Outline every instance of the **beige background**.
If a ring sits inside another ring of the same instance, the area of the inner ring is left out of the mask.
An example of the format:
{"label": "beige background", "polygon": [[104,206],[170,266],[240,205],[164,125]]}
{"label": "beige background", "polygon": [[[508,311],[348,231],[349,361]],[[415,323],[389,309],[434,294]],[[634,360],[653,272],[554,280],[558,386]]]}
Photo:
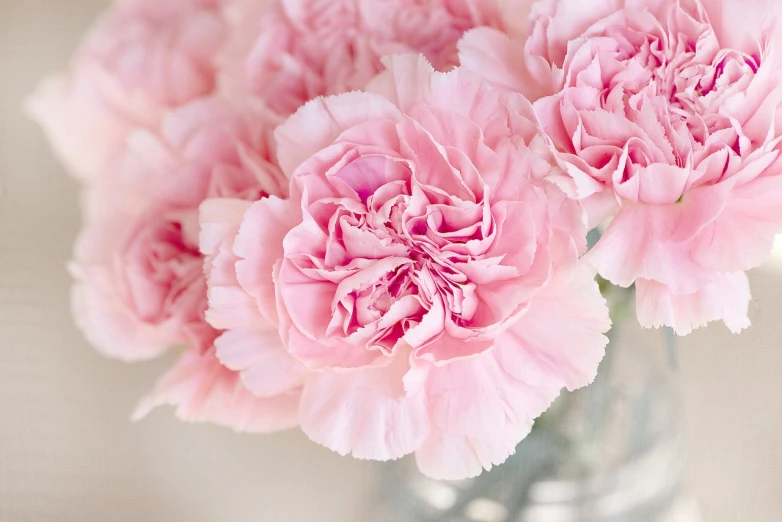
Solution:
{"label": "beige background", "polygon": [[[68,309],[69,280],[64,269],[79,222],[76,188],[51,156],[40,133],[20,112],[22,100],[42,74],[62,66],[90,21],[105,4],[105,0],[0,0],[0,264],[0,522],[54,521],[93,522],[136,521],[166,522],[281,521],[360,522],[356,516],[374,472],[370,464],[340,458],[308,442],[297,432],[266,436],[238,435],[216,427],[184,425],[172,419],[168,411],[158,411],[141,424],[130,424],[126,418],[137,400],[171,360],[132,366],[102,359],[87,346],[73,326]],[[681,342],[681,378],[688,425],[689,465],[693,486],[706,522],[779,522],[782,518],[782,449],[779,435],[782,424],[782,296],[782,270],[772,265],[752,274],[755,297],[752,307],[753,328],[740,336],[732,336],[720,325],[698,332]]]}

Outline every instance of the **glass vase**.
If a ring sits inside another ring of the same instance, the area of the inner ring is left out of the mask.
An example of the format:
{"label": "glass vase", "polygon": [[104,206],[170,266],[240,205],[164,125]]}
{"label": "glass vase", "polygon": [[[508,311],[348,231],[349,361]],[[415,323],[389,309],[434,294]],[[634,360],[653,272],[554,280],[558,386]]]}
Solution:
{"label": "glass vase", "polygon": [[626,294],[620,306],[612,306],[615,324],[609,335],[610,341],[596,380],[589,387],[570,393],[565,392],[537,422],[532,432],[505,463],[475,478],[461,481],[436,481],[419,474],[412,457],[381,465],[378,474],[377,492],[366,520],[377,522],[700,522],[696,507],[684,488],[683,465],[682,423],[676,369],[674,337],[668,330],[642,330],[637,324]]}

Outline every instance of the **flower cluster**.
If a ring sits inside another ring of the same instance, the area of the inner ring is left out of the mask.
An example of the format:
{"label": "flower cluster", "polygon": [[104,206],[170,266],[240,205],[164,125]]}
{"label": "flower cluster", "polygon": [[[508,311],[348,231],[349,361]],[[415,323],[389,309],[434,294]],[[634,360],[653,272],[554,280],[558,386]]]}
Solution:
{"label": "flower cluster", "polygon": [[756,1],[747,5],[723,0],[607,0],[587,5],[577,0],[542,0],[533,5],[525,33],[503,34],[489,28],[478,28],[461,42],[465,66],[484,73],[499,89],[536,95],[535,111],[565,175],[552,179],[572,197],[582,201],[594,226],[612,217],[599,242],[586,258],[607,281],[625,287],[635,284],[638,318],[643,326],[670,326],[682,335],[710,321],[721,320],[735,333],[748,326],[749,285],[744,271],[761,265],[768,258],[775,234],[782,230],[782,166],[780,158],[782,92],[780,50],[772,31],[779,3]]}
{"label": "flower cluster", "polygon": [[[747,326],[750,294],[745,271],[764,262],[782,225],[782,158],[782,69],[772,26],[780,7],[761,0],[739,7],[729,0],[238,0],[118,0],[85,39],[67,73],[44,82],[28,106],[69,168],[83,183],[84,223],[74,254],[73,314],[88,340],[104,354],[127,361],[149,359],[178,346],[184,353],[135,411],[139,419],[159,405],[172,405],[182,420],[213,422],[244,431],[264,432],[299,426],[314,442],[355,458],[389,460],[413,453],[421,471],[433,477],[459,480],[503,462],[561,391],[589,385],[597,372],[611,323],[594,274],[617,285],[636,288],[638,319],[645,326],[671,326],[681,335],[710,321],[722,320],[735,332]],[[588,251],[586,233],[599,225],[602,238]]]}
{"label": "flower cluster", "polygon": [[[234,292],[252,295],[248,311],[233,310],[227,343],[218,342],[218,356],[234,362],[252,388],[266,389],[272,362],[285,366],[273,373],[303,380],[299,418],[303,430],[314,440],[338,452],[362,458],[393,459],[414,451],[421,470],[434,477],[461,478],[503,462],[563,387],[575,389],[591,382],[602,355],[609,323],[604,303],[591,273],[578,263],[586,231],[580,206],[544,179],[557,169],[531,118],[531,106],[517,94],[496,95],[481,78],[465,70],[436,74],[424,58],[404,54],[387,59],[387,70],[366,93],[350,93],[309,102],[276,131],[280,164],[291,181],[290,199],[264,198],[250,205],[238,200],[208,200],[202,208],[202,246],[231,245],[214,257],[215,268],[231,259],[237,282],[225,285],[221,271],[211,268],[210,286],[221,293],[212,300],[216,313]],[[287,360],[268,354],[276,346],[257,338],[259,325],[269,325],[297,364],[295,373]]]}

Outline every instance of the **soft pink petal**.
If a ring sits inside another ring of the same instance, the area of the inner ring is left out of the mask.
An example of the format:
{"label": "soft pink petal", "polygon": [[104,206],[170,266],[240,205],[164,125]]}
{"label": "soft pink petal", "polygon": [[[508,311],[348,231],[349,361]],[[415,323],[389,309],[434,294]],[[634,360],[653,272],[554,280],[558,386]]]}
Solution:
{"label": "soft pink petal", "polygon": [[327,372],[315,374],[308,378],[302,397],[301,410],[301,429],[314,441],[342,455],[350,454],[359,459],[388,460],[397,459],[416,450],[428,435],[429,429],[425,395],[421,393],[406,394],[401,380],[408,367],[404,357],[398,357],[392,365],[384,367],[355,370],[344,372]]}
{"label": "soft pink petal", "polygon": [[590,230],[602,225],[606,220],[614,215],[619,208],[616,196],[611,191],[604,191],[593,194],[580,202],[587,216],[587,228]]}
{"label": "soft pink petal", "polygon": [[252,204],[242,200],[224,198],[206,200],[200,207],[200,249],[206,256],[204,263],[205,274],[207,279],[209,307],[206,313],[206,320],[215,328],[225,329],[251,325],[262,326],[266,324],[258,309],[256,300],[244,291],[236,278],[236,264],[239,259],[233,252],[234,240],[245,212]]}
{"label": "soft pink petal", "polygon": [[[190,343],[201,348],[210,345],[217,333],[204,321],[208,292],[213,309],[206,314],[215,326],[228,327],[262,320],[252,297],[246,296],[236,280],[231,243],[245,204],[241,199],[260,197],[269,191],[282,194],[282,175],[274,164],[269,142],[274,118],[260,117],[252,102],[230,102],[207,96],[168,112],[159,129],[136,128],[125,140],[122,155],[84,190],[85,225],[75,247],[74,270],[79,281],[73,310],[88,339],[103,351],[129,360],[154,356],[168,346]],[[208,253],[206,261],[199,249],[198,207],[206,198],[222,196],[203,218],[203,251]],[[207,291],[207,276],[211,289]]]}
{"label": "soft pink petal", "polygon": [[782,175],[771,175],[758,178],[731,191],[724,209],[717,218],[694,238],[693,254],[700,265],[706,268],[727,272],[750,269],[759,266],[769,258],[775,236],[782,232]]}
{"label": "soft pink petal", "polygon": [[377,95],[359,92],[352,92],[340,95],[314,99],[301,108],[276,130],[275,134],[278,145],[278,153],[279,163],[286,175],[290,177],[297,167],[316,152],[330,145],[340,133],[362,122],[377,119],[399,120],[401,115],[398,109],[386,99]]}
{"label": "soft pink petal", "polygon": [[[485,27],[479,27],[466,32],[459,44],[459,55],[461,63],[464,67],[482,75],[491,83],[499,88],[513,92],[520,92],[533,101],[548,93],[532,77],[526,66],[523,41],[516,40],[496,29]],[[522,17],[523,13],[513,13],[514,17]]]}
{"label": "soft pink petal", "polygon": [[450,361],[461,358],[466,358],[474,356],[492,348],[494,344],[491,340],[478,339],[474,340],[467,340],[454,337],[448,333],[444,333],[437,338],[414,352],[417,358],[437,364],[446,364]]}
{"label": "soft pink petal", "polygon": [[451,435],[433,427],[430,435],[420,448],[415,452],[415,458],[419,470],[428,477],[438,480],[461,480],[478,476],[485,470],[491,470],[493,466],[502,464],[510,455],[514,454],[516,446],[528,435],[532,427],[532,422],[514,426],[507,426],[506,430],[483,437],[474,437]]}
{"label": "soft pink petal", "polygon": [[220,1],[171,0],[163,2],[152,0],[115,2],[85,35],[66,72],[57,78],[45,80],[28,104],[29,111],[45,130],[54,148],[69,168],[83,181],[91,181],[101,176],[121,152],[128,134],[139,128],[155,128],[166,112],[210,93],[214,87],[215,73],[213,61],[225,37]]}
{"label": "soft pink petal", "polygon": [[174,406],[177,417],[187,422],[211,422],[245,432],[268,432],[282,430],[296,426],[298,422],[299,393],[296,391],[266,399],[253,396],[242,383],[238,373],[225,368],[216,357],[213,350],[201,354],[195,350],[188,350],[176,364],[158,383],[154,392],[141,401],[133,416],[135,420],[145,417],[151,410],[163,405]]}
{"label": "soft pink petal", "polygon": [[[679,229],[697,230],[713,219],[714,212],[706,212],[702,206],[689,207],[686,197],[682,204],[656,205],[625,203],[612,221],[595,247],[586,254],[585,259],[596,268],[602,277],[622,287],[630,287],[636,279],[653,279],[664,283],[683,292],[694,291],[709,279],[700,266],[692,257],[691,246],[687,240],[677,236],[684,235]],[[723,203],[715,199],[713,206],[717,210]]]}
{"label": "soft pink petal", "polygon": [[225,332],[215,340],[216,355],[222,364],[234,371],[240,372],[242,382],[255,396],[263,398],[272,398],[278,395],[293,392],[304,384],[305,368],[287,353],[276,329],[237,328]]}
{"label": "soft pink petal", "polygon": [[725,0],[701,0],[710,20],[714,26],[718,38],[723,46],[739,48],[743,50],[750,49],[754,46],[759,38],[759,34],[776,36],[779,32],[774,22],[782,19],[782,7],[776,0],[753,0],[750,4]]}
{"label": "soft pink petal", "polygon": [[751,325],[748,316],[748,307],[751,297],[748,279],[743,272],[727,274],[713,274],[712,282],[697,291],[689,294],[677,294],[665,285],[651,280],[639,279],[636,283],[636,307],[639,321],[643,327],[653,327],[670,326],[678,335],[687,335],[694,329],[704,326],[709,322],[722,320],[733,333],[737,333]]}
{"label": "soft pink petal", "polygon": [[421,472],[438,479],[460,479],[473,476],[502,462],[515,451],[516,445],[528,434],[533,422],[550,404],[564,387],[574,389],[590,383],[604,354],[607,339],[603,334],[611,327],[606,305],[590,273],[580,266],[561,271],[550,284],[538,293],[530,308],[515,325],[497,339],[494,350],[439,367],[431,366],[424,373],[433,426],[431,435],[415,455]]}
{"label": "soft pink petal", "polygon": [[273,265],[283,256],[283,238],[300,219],[300,209],[291,202],[272,196],[253,203],[245,214],[234,244],[234,252],[240,259],[236,265],[237,278],[244,290],[254,298],[264,317],[274,325],[277,321],[276,302],[274,284],[272,280]]}
{"label": "soft pink petal", "polygon": [[[474,357],[455,361],[443,366],[420,364],[412,372],[423,372],[432,428],[429,437],[416,452],[416,460],[421,471],[431,477],[439,479],[462,479],[478,475],[482,469],[490,470],[492,466],[501,464],[514,452],[517,445],[529,432],[535,418],[547,409],[559,392],[559,386],[531,386],[517,379],[505,370],[493,351],[488,351]],[[408,383],[418,380],[411,376],[406,377]],[[409,387],[408,392],[416,391]]]}
{"label": "soft pink petal", "polygon": [[675,203],[682,195],[690,175],[689,170],[661,163],[651,165],[647,168],[641,168],[638,173],[639,183],[638,197],[640,201],[651,204],[666,204]]}
{"label": "soft pink petal", "polygon": [[[446,73],[436,72],[423,56],[411,54],[386,56],[383,61],[387,68],[386,75],[379,75],[369,88],[388,97],[404,111],[418,118],[418,106],[422,104],[450,115],[463,117],[462,126],[468,121],[482,130],[486,144],[494,144],[503,137],[507,138],[511,131],[526,141],[531,140],[537,130],[531,122],[534,118],[531,104],[522,96],[515,93],[500,93],[490,88],[488,82],[476,72],[460,67]],[[448,146],[452,143],[442,142]]]}
{"label": "soft pink petal", "polygon": [[206,199],[199,207],[199,215],[200,233],[199,240],[201,252],[205,255],[216,255],[224,242],[231,239],[231,234],[235,235],[236,231],[251,203],[240,199],[220,198]]}
{"label": "soft pink petal", "polygon": [[360,330],[349,338],[315,339],[307,335],[294,325],[281,327],[280,336],[286,340],[286,347],[291,355],[300,361],[309,369],[318,370],[331,368],[340,371],[344,369],[353,369],[381,365],[385,362],[385,358],[377,351],[368,349],[374,331]]}
{"label": "soft pink petal", "polygon": [[529,309],[497,342],[497,355],[507,372],[531,384],[564,387],[572,390],[588,385],[594,379],[599,364],[603,357],[608,340],[605,334],[611,326],[608,309],[591,272],[582,264],[569,267],[561,265],[549,283],[536,294]]}

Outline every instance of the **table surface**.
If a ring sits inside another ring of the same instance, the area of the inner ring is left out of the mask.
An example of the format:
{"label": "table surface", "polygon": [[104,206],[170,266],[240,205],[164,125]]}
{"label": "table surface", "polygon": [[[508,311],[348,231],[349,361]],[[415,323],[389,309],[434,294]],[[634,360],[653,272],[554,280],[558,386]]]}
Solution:
{"label": "table surface", "polygon": [[[103,359],[88,347],[74,326],[68,310],[69,277],[64,270],[79,223],[77,188],[53,158],[40,132],[21,112],[22,101],[42,75],[62,66],[90,21],[106,4],[105,0],[0,0],[0,360],[0,521],[117,522],[121,521],[198,522],[300,521],[345,522],[354,521],[374,472],[371,464],[339,457],[309,442],[297,431],[267,436],[240,435],[213,426],[181,424],[166,411],[158,411],[142,423],[130,424],[127,417],[138,397],[146,392],[171,359],[129,366]],[[682,339],[680,368],[687,423],[688,466],[691,483],[706,522],[778,522],[782,516],[782,445],[778,444],[782,420],[782,319],[782,266],[772,265],[752,273],[754,327],[737,337],[718,324]]]}

